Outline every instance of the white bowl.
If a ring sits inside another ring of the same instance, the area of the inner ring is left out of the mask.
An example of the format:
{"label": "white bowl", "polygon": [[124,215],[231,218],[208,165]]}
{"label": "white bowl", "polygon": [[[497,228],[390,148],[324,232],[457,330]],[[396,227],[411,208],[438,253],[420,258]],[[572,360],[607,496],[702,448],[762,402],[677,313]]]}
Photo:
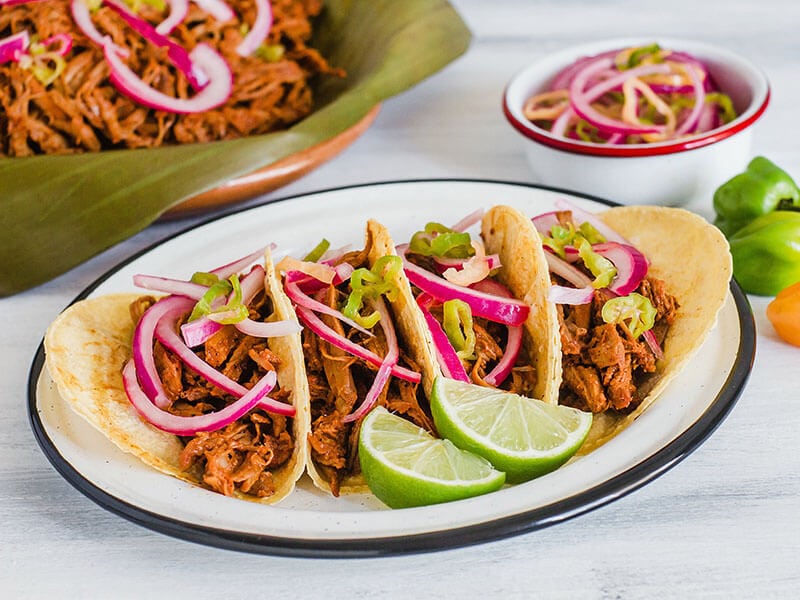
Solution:
{"label": "white bowl", "polygon": [[[705,200],[710,204],[715,188],[745,168],[751,158],[753,126],[765,111],[769,101],[770,91],[766,76],[749,61],[725,49],[702,43],[670,39],[615,39],[577,46],[546,56],[519,72],[509,83],[504,93],[503,110],[510,124],[525,137],[525,149],[535,180],[546,185],[574,190],[626,204],[682,205]],[[702,61],[721,90],[729,95],[739,116],[731,122],[715,130],[678,140],[654,143],[609,145],[584,142],[555,136],[529,122],[523,114],[523,106],[529,97],[546,89],[551,79],[560,71],[582,57],[595,55],[606,51],[650,44],[655,41],[664,48],[687,52]]]}

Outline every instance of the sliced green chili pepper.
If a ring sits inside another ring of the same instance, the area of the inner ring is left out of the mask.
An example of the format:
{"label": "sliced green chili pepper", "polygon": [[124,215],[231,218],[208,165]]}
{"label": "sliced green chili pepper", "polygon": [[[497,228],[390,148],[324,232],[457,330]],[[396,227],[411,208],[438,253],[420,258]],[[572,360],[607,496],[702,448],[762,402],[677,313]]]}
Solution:
{"label": "sliced green chili pepper", "polygon": [[255,56],[266,62],[272,63],[280,61],[285,56],[285,47],[280,44],[261,44],[254,52]]}
{"label": "sliced green chili pepper", "polygon": [[577,248],[583,239],[591,244],[606,242],[606,238],[593,226],[587,222],[583,222],[579,227],[577,231],[572,223],[568,223],[567,226],[557,225],[552,226],[550,231],[551,237],[541,234],[542,241],[543,245],[551,249],[562,258],[567,257],[564,248],[567,246],[573,246]]}
{"label": "sliced green chili pepper", "polygon": [[[223,324],[239,323],[249,316],[248,308],[242,303],[242,292],[238,275],[233,275],[228,279],[215,281],[197,303],[187,321],[192,321],[206,315],[213,320]],[[231,294],[231,299],[224,305],[215,308],[213,304],[219,298]],[[197,275],[199,279],[203,279],[207,276],[216,277],[206,273],[196,273],[193,277],[193,282]]]}
{"label": "sliced green chili pepper", "polygon": [[653,43],[652,45],[637,47],[629,54],[626,62],[622,64],[618,63],[616,65],[618,69],[622,71],[633,68],[639,65],[645,57],[652,55],[656,55],[661,49],[657,43]]}
{"label": "sliced green chili pepper", "polygon": [[409,251],[425,256],[432,256],[452,258],[468,258],[476,253],[472,247],[470,233],[457,232],[439,223],[431,222],[425,225],[424,231],[418,231],[413,235],[409,244]]}
{"label": "sliced green chili pepper", "polygon": [[330,246],[330,243],[327,239],[323,238],[303,259],[303,261],[310,262],[316,262],[326,253]]}
{"label": "sliced green chili pepper", "polygon": [[372,269],[364,268],[356,269],[351,275],[350,282],[351,292],[341,313],[369,330],[376,325],[380,319],[379,313],[375,311],[368,315],[361,314],[365,300],[369,299],[374,300],[382,295],[391,301],[395,301],[399,293],[399,288],[396,282],[397,276],[402,268],[402,260],[397,256],[385,256],[378,259]]}
{"label": "sliced green chili pepper", "polygon": [[460,299],[451,299],[443,303],[443,329],[460,359],[471,360],[475,358],[474,354],[476,338],[473,326],[472,312],[468,304]]}
{"label": "sliced green chili pepper", "polygon": [[720,117],[724,123],[729,123],[737,117],[737,114],[733,105],[732,100],[729,95],[719,92],[711,92],[706,95],[705,103],[716,104],[721,111]]}
{"label": "sliced green chili pepper", "polygon": [[582,239],[577,247],[579,254],[586,267],[595,277],[592,286],[597,289],[608,287],[618,272],[612,262],[592,250],[591,244],[585,239]]}
{"label": "sliced green chili pepper", "polygon": [[601,313],[603,319],[606,323],[625,324],[635,339],[654,326],[657,311],[647,297],[634,292],[626,296],[622,296],[610,299],[603,306]]}
{"label": "sliced green chili pepper", "polygon": [[205,272],[195,272],[191,278],[191,282],[199,284],[207,287],[211,287],[214,284],[219,281],[219,277],[213,273]]}
{"label": "sliced green chili pepper", "polygon": [[759,156],[752,160],[745,171],[735,176],[720,186],[714,194],[713,203],[717,216],[714,224],[729,238],[756,218],[774,211],[800,211],[800,189],[788,174],[766,158]]}

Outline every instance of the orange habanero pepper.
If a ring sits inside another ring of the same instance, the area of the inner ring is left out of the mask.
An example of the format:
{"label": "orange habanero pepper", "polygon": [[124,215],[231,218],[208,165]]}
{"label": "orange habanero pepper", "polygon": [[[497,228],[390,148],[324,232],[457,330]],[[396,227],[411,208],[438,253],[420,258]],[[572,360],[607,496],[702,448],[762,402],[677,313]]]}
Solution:
{"label": "orange habanero pepper", "polygon": [[785,341],[796,346],[800,346],[800,281],[783,289],[767,307],[766,314],[778,335]]}

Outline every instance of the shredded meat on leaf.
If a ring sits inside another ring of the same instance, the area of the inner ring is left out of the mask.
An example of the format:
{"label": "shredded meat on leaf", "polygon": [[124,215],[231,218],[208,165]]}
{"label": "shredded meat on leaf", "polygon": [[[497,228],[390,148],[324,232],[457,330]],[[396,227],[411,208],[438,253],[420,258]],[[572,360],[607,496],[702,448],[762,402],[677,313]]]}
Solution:
{"label": "shredded meat on leaf", "polygon": [[[272,0],[274,23],[263,47],[273,50],[271,58],[260,58],[258,53],[242,58],[235,50],[256,18],[255,0],[227,0],[237,17],[221,24],[191,2],[187,18],[169,36],[190,51],[200,42],[213,46],[225,59],[233,72],[234,90],[226,103],[215,109],[197,114],[176,114],[143,107],[119,92],[109,79],[110,71],[100,48],[83,35],[71,16],[68,0],[52,0],[1,7],[0,13],[0,39],[25,31],[43,41],[56,34],[69,34],[74,42],[64,72],[46,88],[32,73],[13,60],[0,65],[0,156],[20,157],[41,154],[57,154],[125,148],[146,148],[164,145],[224,140],[282,130],[308,115],[314,106],[309,81],[317,75],[345,76],[342,70],[331,67],[318,51],[306,45],[311,35],[311,20],[322,10],[322,0]],[[184,76],[171,65],[164,51],[143,39],[112,9],[104,5],[92,13],[92,21],[100,32],[111,37],[116,44],[131,51],[126,64],[153,88],[171,97],[188,98],[193,94]],[[164,19],[169,7],[162,12],[142,2],[138,15],[155,25]]]}

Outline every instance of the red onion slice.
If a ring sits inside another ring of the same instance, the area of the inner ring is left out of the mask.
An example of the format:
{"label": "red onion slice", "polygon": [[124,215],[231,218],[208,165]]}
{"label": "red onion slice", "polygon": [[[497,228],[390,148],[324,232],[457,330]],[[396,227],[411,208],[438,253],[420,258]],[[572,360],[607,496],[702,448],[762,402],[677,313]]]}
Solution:
{"label": "red onion slice", "polygon": [[191,436],[201,432],[215,431],[242,417],[255,407],[274,386],[276,381],[276,376],[274,372],[269,372],[260,380],[241,398],[217,412],[208,414],[186,417],[174,415],[159,408],[151,403],[137,381],[137,370],[132,360],[125,365],[122,374],[124,387],[127,395],[132,404],[141,417],[158,429],[180,436]]}
{"label": "red onion slice", "polygon": [[611,261],[617,269],[617,274],[608,288],[617,294],[623,296],[627,295],[637,289],[642,280],[646,276],[649,266],[647,259],[642,253],[632,246],[615,242],[607,242],[591,246],[592,250]]}
{"label": "red onion slice", "polygon": [[147,309],[140,319],[134,331],[132,346],[133,358],[142,388],[147,397],[157,406],[162,409],[169,407],[171,403],[165,392],[155,365],[153,350],[153,341],[156,328],[161,319],[171,316],[179,316],[192,309],[194,302],[190,299],[177,296],[169,296],[160,300]]}
{"label": "red onion slice", "polygon": [[223,327],[223,325],[204,316],[197,319],[182,324],[180,328],[184,342],[188,347],[193,348],[199,346]]}
{"label": "red onion slice", "polygon": [[[523,328],[520,326],[507,326],[508,332],[506,346],[500,360],[484,379],[484,382],[495,387],[499,387],[507,378],[515,365],[522,346],[523,336]],[[492,279],[486,279],[473,285],[474,288],[484,292],[512,299],[513,295],[507,287],[499,282]]]}
{"label": "red onion slice", "polygon": [[26,30],[0,40],[0,63],[17,60],[18,55],[28,49],[30,45],[30,37],[28,31]]}
{"label": "red onion slice", "polygon": [[209,75],[210,81],[203,89],[191,98],[185,99],[168,96],[151,87],[141,79],[121,60],[108,37],[103,47],[105,57],[111,70],[110,79],[121,92],[140,104],[159,110],[182,114],[203,112],[224,104],[230,96],[233,88],[232,74],[226,60],[207,44],[198,44],[189,55],[193,63]]}
{"label": "red onion slice", "polygon": [[91,19],[91,14],[87,4],[82,0],[71,0],[70,8],[74,21],[81,31],[93,42],[99,46],[105,48],[109,43],[115,53],[124,58],[128,57],[130,53],[128,49],[116,45],[106,36],[97,30]]}
{"label": "red onion slice", "polygon": [[474,211],[463,218],[450,228],[454,231],[463,232],[482,220],[485,213],[485,210],[481,208]]}
{"label": "red onion slice", "polygon": [[[50,52],[54,52],[58,55],[64,57],[69,53],[73,45],[73,39],[71,35],[66,33],[61,33],[52,36],[40,43]],[[50,47],[56,44],[60,44],[57,48],[51,50]]]}
{"label": "red onion slice", "polygon": [[576,287],[591,287],[593,280],[574,266],[563,260],[551,252],[545,251],[545,257],[550,271],[564,279]]}
{"label": "red onion slice", "polygon": [[196,90],[202,90],[211,81],[211,74],[189,54],[184,47],[156,31],[150,23],[133,13],[124,5],[115,0],[101,0],[105,5],[111,8],[133,29],[153,45],[167,49],[167,56],[174,66],[184,74],[192,87]]}
{"label": "red onion slice", "polygon": [[399,358],[399,348],[394,326],[392,322],[392,317],[382,297],[378,297],[374,302],[374,306],[380,316],[379,323],[384,333],[388,349],[374,380],[361,405],[352,413],[343,418],[343,422],[350,422],[357,421],[367,414],[374,406],[380,394],[388,382],[392,369],[396,365]]}
{"label": "red onion slice", "polygon": [[280,337],[291,335],[298,333],[302,330],[301,326],[297,323],[291,320],[286,320],[267,322],[258,322],[247,318],[242,321],[234,324],[235,328],[244,334],[259,338]]}
{"label": "red onion slice", "polygon": [[593,299],[596,290],[591,286],[577,288],[565,287],[567,286],[552,285],[548,292],[548,300],[555,304],[560,304],[577,305],[590,303]]}
{"label": "red onion slice", "polygon": [[185,344],[174,330],[178,318],[165,316],[157,325],[154,334],[156,339],[160,341],[165,347],[176,355],[185,365],[218,388],[235,397],[239,398],[247,393],[247,388],[231,379],[201,359]]}
{"label": "red onion slice", "polygon": [[330,307],[329,306],[310,297],[301,291],[297,284],[286,281],[284,287],[288,297],[297,305],[307,308],[319,313],[326,314],[335,318],[369,336],[373,338],[374,334],[343,314],[339,311]]}
{"label": "red onion slice", "polygon": [[188,13],[189,5],[189,0],[166,0],[170,10],[168,17],[159,24],[154,30],[161,35],[167,35],[176,27],[184,21]]}
{"label": "red onion slice", "polygon": [[272,26],[273,19],[272,8],[269,0],[255,0],[255,4],[257,11],[257,16],[250,30],[236,50],[240,56],[248,56],[257,50],[267,37]]}
{"label": "red onion slice", "polygon": [[327,283],[316,278],[297,271],[291,271],[286,273],[286,280],[296,283],[301,290],[307,294],[312,294],[321,290],[330,285],[337,285],[349,280],[355,268],[348,263],[344,262],[334,266],[335,274],[332,281]]}
{"label": "red onion slice", "polygon": [[647,65],[643,68],[637,68],[628,70],[616,77],[609,78],[587,90],[584,89],[594,75],[614,66],[614,60],[608,56],[591,62],[576,74],[569,87],[570,107],[577,115],[596,127],[608,133],[635,134],[661,133],[665,130],[663,126],[651,126],[630,124],[620,120],[605,116],[590,105],[593,100],[632,77],[661,72],[668,72],[669,67],[665,65]]}
{"label": "red onion slice", "polygon": [[558,217],[558,211],[552,211],[550,212],[542,213],[532,218],[533,225],[539,233],[549,237],[551,231],[554,226],[560,226],[561,223]]}
{"label": "red onion slice", "polygon": [[572,212],[573,221],[577,226],[586,221],[595,228],[608,241],[614,241],[623,244],[632,245],[622,236],[606,224],[596,215],[579,207],[571,202],[563,198],[559,198],[555,200],[555,207],[560,210]]}
{"label": "red onion slice", "polygon": [[675,131],[675,136],[682,136],[694,131],[705,106],[705,100],[706,94],[704,88],[704,84],[693,65],[688,64],[684,67],[692,82],[694,98],[694,105],[689,115]]}
{"label": "red onion slice", "polygon": [[173,295],[181,296],[195,300],[200,300],[208,290],[206,286],[186,281],[163,277],[143,274],[137,274],[133,276],[133,284],[141,288]]}
{"label": "red onion slice", "polygon": [[647,344],[650,348],[657,360],[664,359],[664,354],[652,329],[648,329],[642,334]]}
{"label": "red onion slice", "polygon": [[441,368],[444,376],[448,378],[469,383],[472,382],[462,363],[440,323],[430,312],[430,307],[435,301],[433,297],[423,292],[417,297],[416,301],[422,313],[432,337],[436,354],[437,362]]}
{"label": "red onion slice", "polygon": [[474,315],[488,319],[492,321],[509,325],[521,325],[527,318],[531,308],[521,300],[502,298],[453,284],[440,277],[425,270],[408,261],[405,256],[407,245],[397,246],[397,252],[402,258],[406,275],[411,283],[441,302],[452,299],[461,299],[469,305]]}
{"label": "red onion slice", "polygon": [[[155,337],[168,349],[177,355],[179,359],[191,369],[215,386],[236,398],[246,395],[248,391],[245,387],[231,379],[201,359],[184,344],[179,335],[175,333],[176,318],[169,318],[165,317],[158,324],[155,331]],[[295,415],[295,408],[291,405],[281,402],[265,396],[258,402],[258,406],[268,412],[290,416]]]}
{"label": "red onion slice", "polygon": [[240,272],[257,261],[263,260],[264,254],[267,249],[274,251],[276,246],[273,242],[243,257],[237,259],[231,262],[211,270],[210,273],[216,275],[221,279],[226,279],[231,276]]}
{"label": "red onion slice", "polygon": [[[378,355],[340,335],[327,325],[311,310],[297,305],[296,312],[299,319],[312,331],[322,339],[336,347],[376,366],[380,366],[384,360]],[[418,384],[421,380],[421,374],[399,365],[395,365],[392,369],[392,374],[397,377]]]}
{"label": "red onion slice", "polygon": [[235,17],[234,11],[222,0],[193,0],[195,4],[213,17],[218,21],[222,23],[229,21]]}

